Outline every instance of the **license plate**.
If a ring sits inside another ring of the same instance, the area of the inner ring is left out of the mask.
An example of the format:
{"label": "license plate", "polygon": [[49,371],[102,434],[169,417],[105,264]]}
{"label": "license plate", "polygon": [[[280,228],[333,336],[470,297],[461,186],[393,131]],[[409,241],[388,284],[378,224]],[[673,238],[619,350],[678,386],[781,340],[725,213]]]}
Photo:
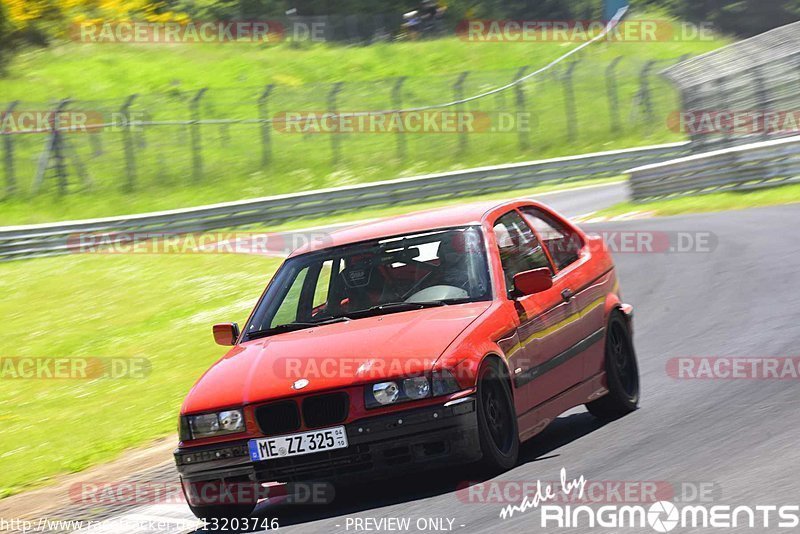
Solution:
{"label": "license plate", "polygon": [[270,438],[253,439],[248,442],[251,461],[259,461],[307,454],[343,448],[349,446],[344,426],[330,428]]}

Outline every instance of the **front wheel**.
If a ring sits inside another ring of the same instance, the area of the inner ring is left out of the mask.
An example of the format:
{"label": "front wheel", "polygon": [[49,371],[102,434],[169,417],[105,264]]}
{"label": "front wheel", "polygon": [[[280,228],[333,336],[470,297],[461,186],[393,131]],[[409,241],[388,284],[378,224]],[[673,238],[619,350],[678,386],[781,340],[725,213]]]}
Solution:
{"label": "front wheel", "polygon": [[480,443],[483,455],[482,463],[484,467],[492,472],[505,471],[515,466],[518,460],[519,450],[519,439],[516,415],[509,383],[503,376],[496,363],[488,362],[482,366],[479,376],[477,396],[478,402],[478,426]]}
{"label": "front wheel", "polygon": [[596,417],[603,419],[615,419],[633,411],[637,408],[640,394],[638,366],[630,333],[626,323],[620,312],[614,311],[609,319],[606,338],[605,357],[605,367],[609,394],[586,404],[588,411]]}

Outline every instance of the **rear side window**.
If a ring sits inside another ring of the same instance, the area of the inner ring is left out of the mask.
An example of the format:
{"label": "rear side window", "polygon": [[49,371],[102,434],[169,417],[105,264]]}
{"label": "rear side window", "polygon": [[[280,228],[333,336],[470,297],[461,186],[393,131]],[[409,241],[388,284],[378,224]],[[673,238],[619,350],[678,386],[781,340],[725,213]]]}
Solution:
{"label": "rear side window", "polygon": [[564,224],[535,208],[522,208],[521,211],[527,223],[535,229],[558,269],[563,269],[577,260],[584,244],[580,236]]}
{"label": "rear side window", "polygon": [[513,276],[520,272],[541,268],[552,268],[541,245],[530,228],[516,212],[511,212],[498,219],[494,226],[494,231],[504,272],[507,288],[510,294],[514,289]]}

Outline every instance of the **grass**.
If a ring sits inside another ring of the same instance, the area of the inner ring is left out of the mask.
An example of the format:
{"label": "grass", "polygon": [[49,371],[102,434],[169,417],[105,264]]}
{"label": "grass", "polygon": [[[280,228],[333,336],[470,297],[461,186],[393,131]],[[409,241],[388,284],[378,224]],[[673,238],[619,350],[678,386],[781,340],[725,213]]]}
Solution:
{"label": "grass", "polygon": [[800,202],[800,184],[790,184],[782,186],[744,191],[732,191],[643,202],[625,202],[597,212],[591,217],[612,217],[637,211],[659,216],[678,215],[692,213],[733,210],[793,203]]}
{"label": "grass", "polygon": [[[466,66],[473,70],[492,70],[515,69],[523,65],[543,65],[576,44],[556,42],[484,43],[466,42],[454,37],[435,40],[386,43],[347,47],[334,44],[314,43],[265,45],[245,43],[178,45],[144,44],[101,44],[67,43],[45,49],[30,49],[16,56],[8,67],[9,75],[0,82],[4,100],[44,102],[67,97],[93,100],[120,98],[132,93],[148,94],[204,88],[229,90],[233,87],[261,87],[269,83],[293,86],[344,80],[363,81],[418,75],[432,76],[458,72]],[[686,53],[699,53],[718,47],[724,40],[714,41],[655,42],[648,43],[630,42],[603,43],[593,48],[588,57],[611,59],[619,55],[652,59],[670,59]],[[91,89],[86,86],[87,80],[91,80]]]}
{"label": "grass", "polygon": [[77,471],[115,457],[124,449],[176,431],[178,409],[184,395],[203,371],[226,351],[213,343],[210,324],[229,320],[243,322],[278,263],[277,259],[242,255],[187,255],[151,256],[77,255],[0,264],[0,309],[5,333],[0,340],[0,357],[147,357],[153,369],[146,378],[78,380],[70,379],[26,379],[0,378],[0,452],[0,497],[40,484],[56,474]]}
{"label": "grass", "polygon": [[[48,174],[38,194],[33,194],[33,179],[44,139],[38,135],[14,136],[15,172],[19,194],[0,201],[0,225],[20,224],[144,212],[379,180],[488,164],[520,161],[678,140],[682,137],[666,127],[666,115],[678,107],[675,93],[656,73],[684,54],[700,54],[727,43],[722,39],[708,42],[600,43],[583,51],[573,72],[574,116],[567,113],[564,79],[566,64],[524,84],[524,106],[513,91],[476,102],[466,108],[470,111],[528,113],[531,121],[529,131],[447,134],[362,134],[297,134],[270,130],[270,162],[262,163],[263,133],[259,124],[186,126],[182,125],[154,126],[131,132],[130,143],[135,181],[132,193],[124,189],[129,166],[123,149],[125,136],[119,131],[67,136],[68,195],[59,197],[54,172]],[[472,43],[450,38],[433,41],[376,44],[368,47],[344,47],[320,44],[298,48],[284,44],[265,48],[240,44],[178,46],[65,44],[46,50],[27,51],[16,58],[0,85],[3,100],[22,99],[18,109],[42,109],[55,99],[72,96],[71,109],[96,111],[108,118],[132,92],[139,94],[131,109],[141,119],[191,119],[190,102],[200,87],[209,87],[198,108],[200,118],[239,118],[271,117],[282,111],[327,111],[333,81],[346,81],[336,98],[337,108],[346,111],[422,106],[449,101],[455,97],[454,84],[461,72],[468,68],[462,94],[476,94],[515,79],[519,66],[539,67],[567,51],[574,43]],[[605,76],[609,63],[621,55],[616,71],[620,128],[612,128]],[[649,117],[638,96],[641,70],[648,61],[656,61],[649,82],[653,115]],[[258,99],[266,84],[276,84],[265,112],[259,112]],[[398,77],[407,76],[399,101],[392,98],[393,85]]]}

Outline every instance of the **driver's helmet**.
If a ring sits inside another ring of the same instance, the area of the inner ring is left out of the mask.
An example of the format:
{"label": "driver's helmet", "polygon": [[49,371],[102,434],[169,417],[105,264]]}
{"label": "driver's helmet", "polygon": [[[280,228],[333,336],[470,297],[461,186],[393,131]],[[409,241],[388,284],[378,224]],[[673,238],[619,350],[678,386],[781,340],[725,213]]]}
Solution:
{"label": "driver's helmet", "polygon": [[438,253],[440,260],[440,267],[453,266],[462,264],[466,259],[467,249],[465,236],[463,231],[452,231],[444,234],[440,243]]}
{"label": "driver's helmet", "polygon": [[478,253],[479,242],[473,231],[465,230],[449,231],[443,235],[438,249],[439,263],[439,270],[438,283],[466,288],[475,283],[476,273],[474,254]]}

